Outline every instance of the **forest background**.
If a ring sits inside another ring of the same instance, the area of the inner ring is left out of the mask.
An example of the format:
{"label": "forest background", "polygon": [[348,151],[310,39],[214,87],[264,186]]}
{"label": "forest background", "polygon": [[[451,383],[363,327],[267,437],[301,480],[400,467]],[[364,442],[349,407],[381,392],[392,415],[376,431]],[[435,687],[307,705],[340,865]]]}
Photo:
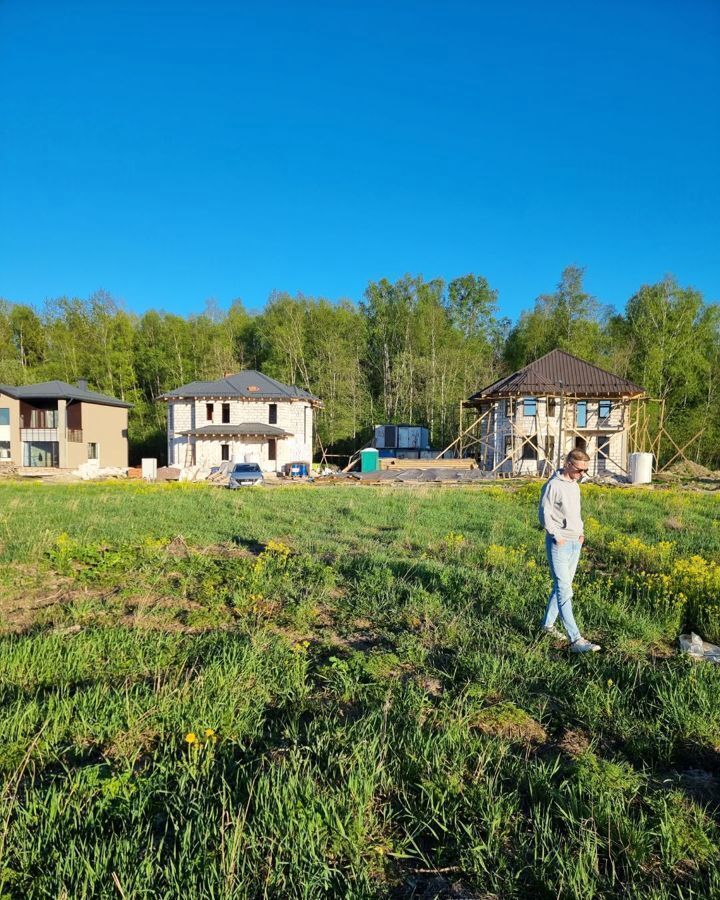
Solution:
{"label": "forest background", "polygon": [[444,448],[457,436],[461,399],[557,347],[641,384],[651,397],[665,400],[666,429],[680,446],[704,428],[687,455],[712,469],[720,467],[720,306],[708,302],[692,287],[681,287],[672,276],[639,288],[620,313],[584,292],[582,268],[571,266],[563,271],[556,292],[539,296],[514,324],[499,314],[498,293],[482,275],[470,274],[448,281],[408,275],[394,282],[384,279],[369,283],[361,303],[272,292],[263,311],[252,315],[238,299],[226,311],[210,299],[201,314],[184,317],[160,310],[133,315],[104,290],[84,299],[63,297],[47,300],[42,310],[0,299],[0,383],[17,385],[56,379],[72,382],[85,377],[91,388],[131,402],[129,429],[132,462],[150,454],[164,461],[166,452],[165,405],[154,398],[193,380],[213,380],[248,367],[310,391],[325,403],[317,418],[317,438],[328,452],[348,453],[367,441],[375,424],[394,421],[428,426],[433,447]]}

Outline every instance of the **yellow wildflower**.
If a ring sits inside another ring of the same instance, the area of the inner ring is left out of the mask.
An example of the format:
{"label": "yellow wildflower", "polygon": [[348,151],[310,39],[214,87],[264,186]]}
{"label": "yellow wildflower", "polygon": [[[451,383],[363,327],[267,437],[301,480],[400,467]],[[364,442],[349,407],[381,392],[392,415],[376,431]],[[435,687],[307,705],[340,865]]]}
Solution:
{"label": "yellow wildflower", "polygon": [[196,734],[192,732],[188,732],[185,737],[185,741],[190,745],[196,744],[198,741]]}

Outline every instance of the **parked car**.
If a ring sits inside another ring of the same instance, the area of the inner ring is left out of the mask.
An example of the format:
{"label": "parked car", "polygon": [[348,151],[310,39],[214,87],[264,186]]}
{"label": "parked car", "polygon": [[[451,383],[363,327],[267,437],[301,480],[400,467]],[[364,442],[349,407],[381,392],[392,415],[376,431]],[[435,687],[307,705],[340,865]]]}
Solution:
{"label": "parked car", "polygon": [[243,486],[263,485],[264,480],[262,471],[258,463],[236,463],[230,472],[228,486],[231,490]]}

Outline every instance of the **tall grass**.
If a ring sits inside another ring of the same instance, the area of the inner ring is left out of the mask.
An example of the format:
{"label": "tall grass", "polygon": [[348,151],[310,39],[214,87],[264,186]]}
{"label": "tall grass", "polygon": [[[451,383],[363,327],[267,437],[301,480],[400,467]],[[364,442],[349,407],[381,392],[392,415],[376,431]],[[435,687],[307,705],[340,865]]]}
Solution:
{"label": "tall grass", "polygon": [[231,493],[203,487],[114,485],[60,486],[1,485],[0,643],[0,896],[16,898],[288,898],[478,896],[491,897],[720,897],[717,812],[720,799],[720,674],[714,666],[690,663],[673,650],[689,606],[678,612],[649,577],[669,573],[687,556],[718,562],[717,499],[712,495],[589,489],[584,500],[589,536],[576,588],[581,627],[607,649],[593,658],[574,658],[536,634],[549,584],[535,521],[537,485],[516,490],[298,488]]}

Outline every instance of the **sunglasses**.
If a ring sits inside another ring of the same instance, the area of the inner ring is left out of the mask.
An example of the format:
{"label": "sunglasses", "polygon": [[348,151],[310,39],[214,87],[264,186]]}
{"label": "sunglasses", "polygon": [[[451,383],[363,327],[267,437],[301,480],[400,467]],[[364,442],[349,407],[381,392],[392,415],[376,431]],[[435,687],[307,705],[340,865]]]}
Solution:
{"label": "sunglasses", "polygon": [[573,462],[569,461],[570,465],[577,471],[581,473],[586,473],[588,472],[588,468],[582,468],[578,466]]}

